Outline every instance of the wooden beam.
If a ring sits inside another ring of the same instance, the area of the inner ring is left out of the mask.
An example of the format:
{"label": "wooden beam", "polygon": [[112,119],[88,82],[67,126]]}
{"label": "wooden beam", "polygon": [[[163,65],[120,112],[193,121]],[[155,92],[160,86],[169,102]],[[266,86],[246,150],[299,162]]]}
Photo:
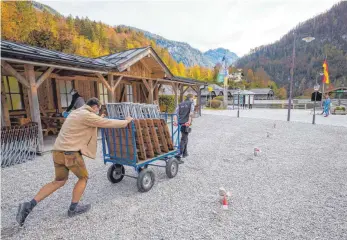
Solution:
{"label": "wooden beam", "polygon": [[201,107],[202,109],[201,102],[201,93],[200,88],[201,87],[197,86],[198,89],[197,94],[197,103],[199,107],[199,111],[198,109],[199,113],[199,116],[201,116]]}
{"label": "wooden beam", "polygon": [[111,87],[107,82],[101,73],[95,73],[101,82],[106,86],[109,91],[112,91],[112,88]]}
{"label": "wooden beam", "polygon": [[16,78],[20,83],[28,88],[30,88],[30,86],[27,80],[19,73],[9,64],[5,61],[2,60],[1,62],[1,66],[5,69],[4,70]]}
{"label": "wooden beam", "polygon": [[2,126],[11,126],[9,111],[7,104],[7,97],[5,93],[4,84],[4,79],[2,76],[1,81],[1,115],[1,122]]}
{"label": "wooden beam", "polygon": [[121,72],[127,69],[129,69],[128,71],[130,71],[130,67],[132,65],[139,61],[139,59],[141,59],[146,56],[150,52],[146,51],[145,52],[138,55],[132,59],[126,62],[126,63],[119,66],[118,67],[118,68]]}
{"label": "wooden beam", "polygon": [[147,71],[149,71],[149,73],[152,73],[152,71],[149,67],[142,58],[141,60],[140,58],[140,61]]}
{"label": "wooden beam", "polygon": [[[182,94],[184,94],[190,87],[191,86],[187,86],[187,87],[185,90],[184,89]],[[182,89],[183,89],[183,88],[182,87]]]}
{"label": "wooden beam", "polygon": [[184,85],[181,85],[180,88],[180,102],[184,101],[183,100],[183,93],[184,95],[183,90]]}
{"label": "wooden beam", "polygon": [[27,78],[29,83],[30,83],[30,87],[29,92],[30,90],[31,107],[30,105],[31,111],[31,117],[32,121],[37,123],[38,125],[38,140],[39,142],[37,151],[42,153],[43,151],[44,144],[43,143],[43,135],[41,121],[40,110],[38,97],[37,90],[36,79],[33,65],[25,64],[24,66],[26,78]]}
{"label": "wooden beam", "polygon": [[148,101],[149,104],[153,104],[153,80],[148,80],[149,90],[150,88],[149,92]]}
{"label": "wooden beam", "polygon": [[108,82],[111,87],[111,90],[108,90],[108,96],[111,103],[114,103],[115,101],[115,95],[113,86],[114,84],[113,78],[114,76],[110,74],[108,74]]}
{"label": "wooden beam", "polygon": [[148,98],[146,93],[143,87],[143,85],[140,85],[140,89],[141,89],[147,103]]}
{"label": "wooden beam", "polygon": [[191,87],[197,94],[201,91],[198,90],[200,90],[199,86],[191,86]]}
{"label": "wooden beam", "polygon": [[153,93],[153,102],[158,101],[159,101],[159,92],[158,88],[154,88]]}
{"label": "wooden beam", "polygon": [[118,87],[121,82],[123,77],[123,76],[119,76],[112,89],[113,93],[117,87],[117,85]]}
{"label": "wooden beam", "polygon": [[171,83],[172,89],[175,94],[176,96],[177,94],[177,84],[175,83]]}
{"label": "wooden beam", "polygon": [[[127,75],[127,74],[113,72],[110,74],[117,76],[123,76],[124,78],[128,78],[142,80],[144,77],[142,76]],[[145,78],[149,80],[152,80],[161,82],[176,83],[181,83],[175,80],[167,79],[157,78],[149,77],[145,77]],[[195,85],[197,84],[191,83],[183,83],[186,85]]]}
{"label": "wooden beam", "polygon": [[133,102],[136,103],[137,101],[137,84],[138,83],[134,82],[131,84],[132,88]]}
{"label": "wooden beam", "polygon": [[123,86],[120,96],[120,98],[118,102],[122,102],[122,100],[124,96],[125,90],[125,86]]}
{"label": "wooden beam", "polygon": [[43,82],[44,81],[47,79],[54,69],[53,67],[49,67],[43,74],[42,72],[42,75],[38,78],[36,82],[36,86],[39,87]]}
{"label": "wooden beam", "polygon": [[156,81],[155,82],[153,88],[154,90],[156,88],[159,82],[158,80]]}
{"label": "wooden beam", "polygon": [[61,80],[66,80],[73,81],[71,80],[82,81],[99,81],[99,78],[97,77],[80,76],[63,76],[53,73],[51,73],[50,77],[53,78],[55,78]]}
{"label": "wooden beam", "polygon": [[143,82],[147,90],[150,91],[151,89],[149,85],[150,84],[148,84],[146,79],[142,79]]}

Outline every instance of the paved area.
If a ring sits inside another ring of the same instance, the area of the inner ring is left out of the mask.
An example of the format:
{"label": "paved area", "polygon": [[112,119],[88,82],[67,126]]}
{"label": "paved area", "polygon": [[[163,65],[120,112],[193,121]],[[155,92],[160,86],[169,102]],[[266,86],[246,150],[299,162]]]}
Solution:
{"label": "paved area", "polygon": [[[274,120],[287,121],[287,117],[288,109],[240,109],[240,118],[248,118],[265,119]],[[329,115],[327,118],[322,115],[316,115],[316,124],[323,125],[339,126],[343,126],[347,127],[347,115]],[[291,111],[291,121],[295,122],[312,123],[313,116],[311,110],[303,110],[295,109]],[[237,117],[237,109],[231,110],[211,110],[203,109],[201,114],[209,114],[227,116]],[[322,112],[317,111],[318,114]]]}
{"label": "paved area", "polygon": [[[1,239],[119,239],[123,240],[142,239],[278,239],[347,239],[347,162],[346,158],[347,128],[341,127],[261,119],[243,118],[206,114],[202,117],[195,119],[190,141],[190,154],[185,164],[181,165],[177,176],[171,180],[167,178],[163,168],[154,168],[157,180],[152,190],[146,193],[138,193],[134,179],[126,178],[120,183],[113,185],[106,178],[107,167],[102,164],[100,148],[96,161],[86,160],[87,166],[90,172],[90,179],[83,201],[92,203],[92,210],[86,214],[70,219],[66,215],[75,178],[72,174],[66,186],[39,204],[30,215],[24,228],[18,228],[15,222],[15,216],[18,204],[24,200],[30,200],[38,189],[53,178],[53,166],[50,154],[33,161],[1,170],[2,187],[1,192]],[[217,189],[222,186],[231,191],[232,195],[229,201],[229,210],[222,211]],[[256,157],[252,154],[254,147],[259,147],[262,151],[261,155]],[[132,173],[132,169],[127,168],[127,173]]]}

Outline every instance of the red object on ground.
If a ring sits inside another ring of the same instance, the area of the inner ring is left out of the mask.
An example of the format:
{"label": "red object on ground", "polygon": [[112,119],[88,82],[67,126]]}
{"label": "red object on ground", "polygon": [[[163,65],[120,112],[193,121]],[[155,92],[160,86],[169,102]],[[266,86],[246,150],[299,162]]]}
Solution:
{"label": "red object on ground", "polygon": [[223,202],[223,209],[228,209],[228,204],[227,200],[226,195],[224,195]]}

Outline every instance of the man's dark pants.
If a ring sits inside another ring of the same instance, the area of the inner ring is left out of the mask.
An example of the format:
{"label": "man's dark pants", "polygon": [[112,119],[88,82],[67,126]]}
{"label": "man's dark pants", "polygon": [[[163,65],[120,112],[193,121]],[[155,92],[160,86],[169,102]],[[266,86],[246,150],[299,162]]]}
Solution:
{"label": "man's dark pants", "polygon": [[188,137],[189,133],[185,131],[187,127],[183,125],[181,125],[181,133],[180,150],[180,154],[182,155],[186,155],[188,154],[187,149],[188,141]]}

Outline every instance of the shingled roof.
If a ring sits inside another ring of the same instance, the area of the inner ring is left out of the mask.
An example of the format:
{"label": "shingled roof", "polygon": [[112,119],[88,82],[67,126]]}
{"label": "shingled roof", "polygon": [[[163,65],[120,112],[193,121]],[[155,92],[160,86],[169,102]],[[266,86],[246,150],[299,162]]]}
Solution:
{"label": "shingled roof", "polygon": [[105,56],[99,57],[98,59],[106,61],[115,65],[120,72],[124,71],[126,69],[134,63],[147,56],[152,56],[154,60],[158,63],[167,75],[169,77],[173,77],[173,75],[165,64],[157,54],[152,47],[148,46],[149,47],[131,49],[129,50],[119,52]]}
{"label": "shingled roof", "polygon": [[58,63],[64,65],[79,67],[86,67],[94,69],[100,69],[104,70],[109,69],[116,68],[115,64],[99,59],[88,58],[56,51],[37,47],[24,44],[1,40],[1,58],[14,58],[24,60],[35,61],[54,64]]}

